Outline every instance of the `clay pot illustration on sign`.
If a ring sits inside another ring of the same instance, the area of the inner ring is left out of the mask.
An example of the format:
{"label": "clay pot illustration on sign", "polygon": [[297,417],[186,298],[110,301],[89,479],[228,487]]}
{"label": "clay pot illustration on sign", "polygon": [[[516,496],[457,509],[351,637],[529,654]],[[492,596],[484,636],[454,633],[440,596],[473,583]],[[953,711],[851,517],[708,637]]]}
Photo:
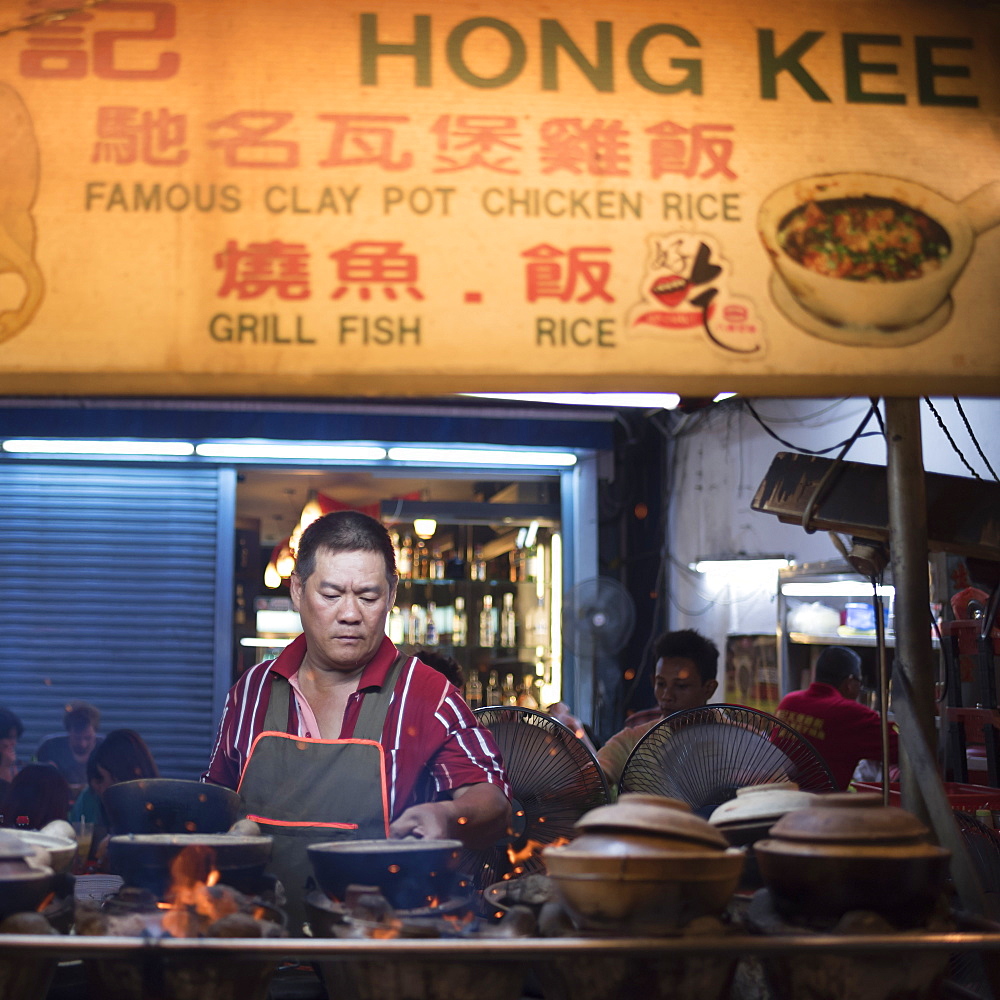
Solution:
{"label": "clay pot illustration on sign", "polygon": [[24,286],[23,296],[13,308],[0,296],[0,343],[12,338],[30,322],[43,299],[44,281],[34,256],[36,232],[31,210],[37,194],[39,174],[39,151],[30,114],[17,92],[6,84],[0,82],[0,275],[12,273],[19,276]]}
{"label": "clay pot illustration on sign", "polygon": [[803,178],[781,187],[765,199],[758,213],[758,233],[775,269],[770,288],[778,308],[793,322],[819,338],[856,346],[900,346],[920,341],[945,326],[951,314],[951,291],[971,256],[977,236],[1000,223],[1000,179],[955,202],[916,182],[885,175],[845,172]]}

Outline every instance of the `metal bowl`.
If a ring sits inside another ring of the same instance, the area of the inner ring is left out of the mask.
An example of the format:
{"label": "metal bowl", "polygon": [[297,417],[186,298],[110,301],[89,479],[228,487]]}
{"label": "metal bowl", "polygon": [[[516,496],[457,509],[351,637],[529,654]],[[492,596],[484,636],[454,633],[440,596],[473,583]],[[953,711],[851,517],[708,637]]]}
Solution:
{"label": "metal bowl", "polygon": [[16,913],[37,910],[39,906],[52,891],[56,875],[50,867],[36,867],[18,872],[9,872],[0,876],[0,920]]}
{"label": "metal bowl", "polygon": [[146,834],[223,833],[245,814],[241,797],[233,790],[220,785],[190,780],[158,778],[145,778],[112,784],[102,797],[113,834]]}

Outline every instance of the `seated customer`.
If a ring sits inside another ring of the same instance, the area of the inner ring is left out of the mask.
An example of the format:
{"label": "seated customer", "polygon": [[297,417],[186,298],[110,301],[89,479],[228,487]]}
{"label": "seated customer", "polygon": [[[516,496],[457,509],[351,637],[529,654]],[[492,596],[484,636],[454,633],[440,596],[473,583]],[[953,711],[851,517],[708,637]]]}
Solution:
{"label": "seated customer", "polygon": [[[848,787],[856,766],[861,758],[882,758],[881,715],[857,702],[862,685],[861,657],[848,647],[829,646],[817,658],[814,682],[805,690],[789,692],[779,703],[776,713],[777,717],[800,733],[815,747],[827,764],[838,787],[843,790]],[[890,726],[889,737],[890,765],[898,762],[898,734]]]}
{"label": "seated customer", "polygon": [[[87,764],[87,776],[90,790],[100,801],[108,787],[116,783],[144,778],[159,778],[159,771],[152,754],[142,737],[134,730],[120,729],[111,731],[92,753]],[[105,840],[110,830],[110,823],[102,804],[94,826],[92,854],[100,859],[106,849]]]}
{"label": "seated customer", "polygon": [[0,812],[3,816],[3,827],[25,826],[29,829],[38,830],[55,820],[66,820],[70,807],[71,793],[69,784],[56,768],[49,764],[30,763],[20,770],[11,783],[0,803]]}
{"label": "seated customer", "polygon": [[100,722],[100,712],[95,706],[83,701],[72,701],[66,705],[62,722],[67,734],[47,737],[40,745],[36,754],[36,760],[53,764],[64,776],[77,794],[86,784],[86,766],[91,753],[101,740],[97,733]]}
{"label": "seated customer", "polygon": [[617,786],[630,753],[646,733],[665,718],[675,712],[705,706],[717,688],[718,649],[714,643],[693,629],[666,632],[656,640],[654,651],[657,658],[653,679],[653,688],[658,710],[651,720],[639,725],[629,725],[613,736],[597,751],[597,758],[610,784]]}
{"label": "seated customer", "polygon": [[0,799],[18,771],[17,748],[18,741],[23,734],[23,724],[18,716],[8,709],[0,707]]}

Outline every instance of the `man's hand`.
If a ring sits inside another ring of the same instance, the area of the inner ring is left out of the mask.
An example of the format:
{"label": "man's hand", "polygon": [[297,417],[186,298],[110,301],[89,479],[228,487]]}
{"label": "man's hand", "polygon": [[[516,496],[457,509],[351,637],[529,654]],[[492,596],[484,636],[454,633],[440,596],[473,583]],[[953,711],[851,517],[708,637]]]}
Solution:
{"label": "man's hand", "polygon": [[510,804],[498,787],[487,782],[463,786],[454,790],[452,799],[413,806],[404,811],[390,826],[390,837],[396,839],[411,836],[427,839],[459,839],[467,848],[486,849],[506,834],[510,819]]}

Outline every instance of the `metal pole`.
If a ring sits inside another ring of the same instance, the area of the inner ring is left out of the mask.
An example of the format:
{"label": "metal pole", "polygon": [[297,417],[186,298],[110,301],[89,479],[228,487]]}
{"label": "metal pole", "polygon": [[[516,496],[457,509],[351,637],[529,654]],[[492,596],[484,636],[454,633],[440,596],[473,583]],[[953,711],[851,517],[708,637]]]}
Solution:
{"label": "metal pole", "polygon": [[[919,398],[888,398],[884,401],[887,444],[887,480],[891,565],[895,594],[896,653],[894,671],[903,674],[911,702],[910,720],[919,727],[927,747],[936,749],[936,733],[934,725],[934,690],[928,615],[929,601],[926,495],[922,455]],[[929,809],[920,790],[926,781],[940,781],[937,774],[920,775],[920,767],[933,766],[936,751],[930,755],[930,760],[916,761],[909,755],[904,744],[901,748],[901,787],[903,807],[930,823]]]}

